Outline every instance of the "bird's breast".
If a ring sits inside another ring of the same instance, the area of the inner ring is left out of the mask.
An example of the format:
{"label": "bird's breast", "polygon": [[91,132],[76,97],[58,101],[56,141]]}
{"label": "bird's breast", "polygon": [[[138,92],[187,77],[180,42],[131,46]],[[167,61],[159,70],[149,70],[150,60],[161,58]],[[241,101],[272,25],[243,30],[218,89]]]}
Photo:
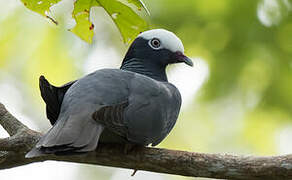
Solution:
{"label": "bird's breast", "polygon": [[[177,95],[177,92],[167,85],[154,82],[157,84],[153,84],[152,90],[149,89],[149,91],[144,93],[141,89],[132,95],[129,100],[129,105],[126,112],[125,117],[129,129],[129,133],[128,137],[130,141],[137,143],[144,144],[148,144],[153,143],[165,138],[170,131],[173,127],[177,119],[178,114],[180,107],[180,99]],[[156,92],[150,92],[154,90]],[[153,88],[156,87],[157,89]]]}

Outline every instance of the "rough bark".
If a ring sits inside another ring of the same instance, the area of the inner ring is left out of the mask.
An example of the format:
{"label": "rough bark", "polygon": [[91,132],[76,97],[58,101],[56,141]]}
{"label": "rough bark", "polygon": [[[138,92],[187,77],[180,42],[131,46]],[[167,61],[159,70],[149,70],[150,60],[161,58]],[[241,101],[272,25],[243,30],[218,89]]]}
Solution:
{"label": "rough bark", "polygon": [[0,139],[0,169],[4,169],[11,168],[35,162],[39,162],[49,160],[63,161],[79,163],[83,163],[101,165],[126,168],[179,175],[197,177],[205,177],[223,179],[236,179],[240,180],[247,179],[253,180],[264,179],[292,179],[292,155],[263,157],[247,156],[239,156],[224,154],[209,154],[170,150],[165,149],[144,147],[136,148],[125,155],[123,145],[105,144],[100,144],[96,151],[81,155],[63,156],[48,155],[36,158],[28,159],[23,156],[33,147],[41,136],[39,132],[33,131],[24,125],[9,113],[0,102],[0,123],[11,137]]}

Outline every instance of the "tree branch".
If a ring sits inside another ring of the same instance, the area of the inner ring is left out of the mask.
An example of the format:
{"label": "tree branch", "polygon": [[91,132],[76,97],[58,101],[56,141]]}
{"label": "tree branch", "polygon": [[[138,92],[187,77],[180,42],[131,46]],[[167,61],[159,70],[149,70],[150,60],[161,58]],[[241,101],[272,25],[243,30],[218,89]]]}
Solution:
{"label": "tree branch", "polygon": [[96,151],[81,155],[63,156],[48,155],[36,158],[28,159],[23,156],[34,146],[41,136],[41,134],[28,128],[10,114],[0,102],[0,123],[11,136],[0,140],[0,169],[11,168],[35,162],[39,162],[48,160],[65,161],[69,162],[93,164],[142,170],[187,176],[216,178],[223,179],[236,179],[240,180],[247,179],[253,180],[264,179],[274,180],[283,179],[292,179],[292,155],[263,157],[241,156],[197,153],[145,147],[137,148],[125,155],[123,151],[124,145],[106,144],[100,144]]}
{"label": "tree branch", "polygon": [[28,127],[23,124],[19,121],[6,110],[5,106],[1,103],[0,104],[0,123],[2,126],[7,132],[10,136],[16,135],[15,134],[23,129],[28,129]]}

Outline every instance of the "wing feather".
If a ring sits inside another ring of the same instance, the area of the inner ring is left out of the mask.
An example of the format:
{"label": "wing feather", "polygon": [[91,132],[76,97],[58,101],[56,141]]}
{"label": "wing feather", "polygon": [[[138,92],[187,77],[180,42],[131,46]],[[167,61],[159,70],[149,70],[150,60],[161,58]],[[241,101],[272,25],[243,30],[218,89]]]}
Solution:
{"label": "wing feather", "polygon": [[114,133],[119,135],[123,137],[126,137],[127,133],[128,133],[127,126],[125,123],[124,116],[124,112],[127,107],[129,103],[127,99],[126,101],[123,102],[118,104],[112,105],[108,105],[101,107],[98,111],[94,112],[92,116],[94,120],[103,125],[109,130]]}

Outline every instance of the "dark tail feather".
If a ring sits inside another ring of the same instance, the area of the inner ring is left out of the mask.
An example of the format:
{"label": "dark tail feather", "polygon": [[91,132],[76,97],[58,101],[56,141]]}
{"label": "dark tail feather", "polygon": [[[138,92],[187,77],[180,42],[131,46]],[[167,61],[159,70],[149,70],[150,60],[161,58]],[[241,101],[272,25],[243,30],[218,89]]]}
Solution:
{"label": "dark tail feather", "polygon": [[39,84],[41,95],[46,104],[46,108],[47,116],[51,123],[53,125],[57,119],[60,111],[60,107],[61,105],[59,101],[58,100],[58,89],[54,86],[53,86],[46,80],[44,76],[40,76],[39,80]]}
{"label": "dark tail feather", "polygon": [[50,121],[51,124],[54,125],[59,115],[63,98],[68,89],[77,81],[72,81],[68,83],[67,83],[60,87],[56,87],[52,85],[46,80],[44,76],[40,76],[39,80],[39,84],[41,95],[46,104],[46,109],[47,117]]}

